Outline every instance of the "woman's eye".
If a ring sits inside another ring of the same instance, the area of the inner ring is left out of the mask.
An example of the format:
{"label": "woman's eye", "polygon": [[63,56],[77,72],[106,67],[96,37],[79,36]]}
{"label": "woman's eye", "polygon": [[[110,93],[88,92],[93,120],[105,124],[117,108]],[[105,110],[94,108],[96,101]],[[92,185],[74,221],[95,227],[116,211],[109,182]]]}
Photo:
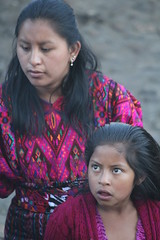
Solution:
{"label": "woman's eye", "polygon": [[123,171],[122,170],[118,168],[114,168],[113,171],[114,174],[119,174]]}
{"label": "woman's eye", "polygon": [[24,51],[28,51],[29,49],[29,47],[27,46],[21,45],[21,47]]}
{"label": "woman's eye", "polygon": [[41,50],[44,52],[49,52],[50,50],[50,48],[42,48]]}

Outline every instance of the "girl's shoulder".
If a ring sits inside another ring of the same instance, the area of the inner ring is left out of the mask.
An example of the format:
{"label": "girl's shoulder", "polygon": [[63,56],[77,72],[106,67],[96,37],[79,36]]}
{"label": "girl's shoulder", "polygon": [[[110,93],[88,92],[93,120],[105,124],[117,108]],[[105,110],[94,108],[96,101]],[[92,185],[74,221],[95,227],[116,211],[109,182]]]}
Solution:
{"label": "girl's shoulder", "polygon": [[144,230],[145,233],[147,237],[147,239],[150,239],[157,240],[157,236],[159,236],[160,232],[160,201],[156,201],[150,200],[142,201],[136,201],[135,203],[137,211],[142,223]]}
{"label": "girl's shoulder", "polygon": [[158,210],[159,214],[160,217],[160,201],[156,200],[153,200],[150,199],[146,200],[138,200],[134,202],[136,203],[134,203],[138,211],[138,212],[142,213],[146,212],[144,211],[146,210],[150,212],[157,212]]}
{"label": "girl's shoulder", "polygon": [[55,213],[59,215],[59,213],[63,212],[63,214],[67,215],[71,213],[71,212],[77,214],[77,212],[85,206],[88,208],[90,208],[91,204],[93,207],[95,203],[95,200],[91,194],[90,192],[86,193],[83,193],[73,197],[74,196],[69,196],[66,201],[58,206],[55,210],[54,215]]}

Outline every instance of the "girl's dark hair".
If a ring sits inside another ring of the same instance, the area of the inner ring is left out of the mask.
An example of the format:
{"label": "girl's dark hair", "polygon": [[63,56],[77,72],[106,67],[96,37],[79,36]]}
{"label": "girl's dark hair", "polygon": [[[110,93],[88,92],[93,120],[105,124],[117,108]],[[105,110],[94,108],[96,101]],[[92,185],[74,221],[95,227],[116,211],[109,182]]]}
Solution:
{"label": "girl's dark hair", "polygon": [[[88,166],[91,157],[94,151],[97,146],[106,145],[111,145],[115,147],[119,152],[119,150],[123,151],[127,162],[133,170],[135,174],[135,178],[134,187],[131,196],[132,199],[145,199],[160,200],[160,147],[150,134],[144,129],[136,126],[132,126],[128,124],[120,123],[112,123],[104,126],[96,130],[88,140],[86,144],[85,156]],[[119,148],[122,146],[122,149]]]}
{"label": "girl's dark hair", "polygon": [[[88,90],[88,85],[87,70],[92,71],[97,69],[97,58],[84,41],[78,29],[73,10],[64,0],[34,0],[22,10],[18,18],[15,30],[15,37],[14,42],[18,36],[23,23],[28,19],[34,20],[41,19],[48,20],[54,30],[56,30],[58,34],[66,40],[69,46],[71,46],[79,40],[81,44],[81,49],[77,58],[69,72],[67,77],[64,81],[61,86],[64,99],[63,106],[64,104],[64,112],[63,117],[66,123],[70,123],[76,130],[81,129],[86,131],[88,129],[88,125],[91,120],[88,112],[91,105]],[[16,52],[16,44],[14,44],[13,55],[12,59],[9,65],[8,71],[6,75],[5,81],[3,84],[3,96],[5,104],[8,108],[12,118],[12,122],[14,130],[18,130],[21,135],[28,132],[32,134],[41,134],[44,129],[44,114],[39,97],[38,96],[36,90],[27,79],[22,70]]]}

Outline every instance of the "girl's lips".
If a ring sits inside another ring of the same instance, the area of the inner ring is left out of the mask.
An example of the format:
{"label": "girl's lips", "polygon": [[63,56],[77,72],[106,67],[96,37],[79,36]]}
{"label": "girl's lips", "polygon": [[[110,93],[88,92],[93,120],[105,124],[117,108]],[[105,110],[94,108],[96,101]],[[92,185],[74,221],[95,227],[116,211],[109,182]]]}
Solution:
{"label": "girl's lips", "polygon": [[108,191],[99,190],[97,193],[98,198],[102,200],[110,200],[112,197],[111,193],[107,192]]}

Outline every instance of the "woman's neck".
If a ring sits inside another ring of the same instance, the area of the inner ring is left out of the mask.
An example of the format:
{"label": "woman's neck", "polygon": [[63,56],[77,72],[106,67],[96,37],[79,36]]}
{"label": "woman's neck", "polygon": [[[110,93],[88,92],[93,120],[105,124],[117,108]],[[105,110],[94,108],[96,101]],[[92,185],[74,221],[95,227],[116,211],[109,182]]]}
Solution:
{"label": "woman's neck", "polygon": [[58,88],[53,90],[47,91],[43,89],[38,89],[38,94],[41,99],[52,104],[61,96],[62,96],[62,92],[60,87]]}

